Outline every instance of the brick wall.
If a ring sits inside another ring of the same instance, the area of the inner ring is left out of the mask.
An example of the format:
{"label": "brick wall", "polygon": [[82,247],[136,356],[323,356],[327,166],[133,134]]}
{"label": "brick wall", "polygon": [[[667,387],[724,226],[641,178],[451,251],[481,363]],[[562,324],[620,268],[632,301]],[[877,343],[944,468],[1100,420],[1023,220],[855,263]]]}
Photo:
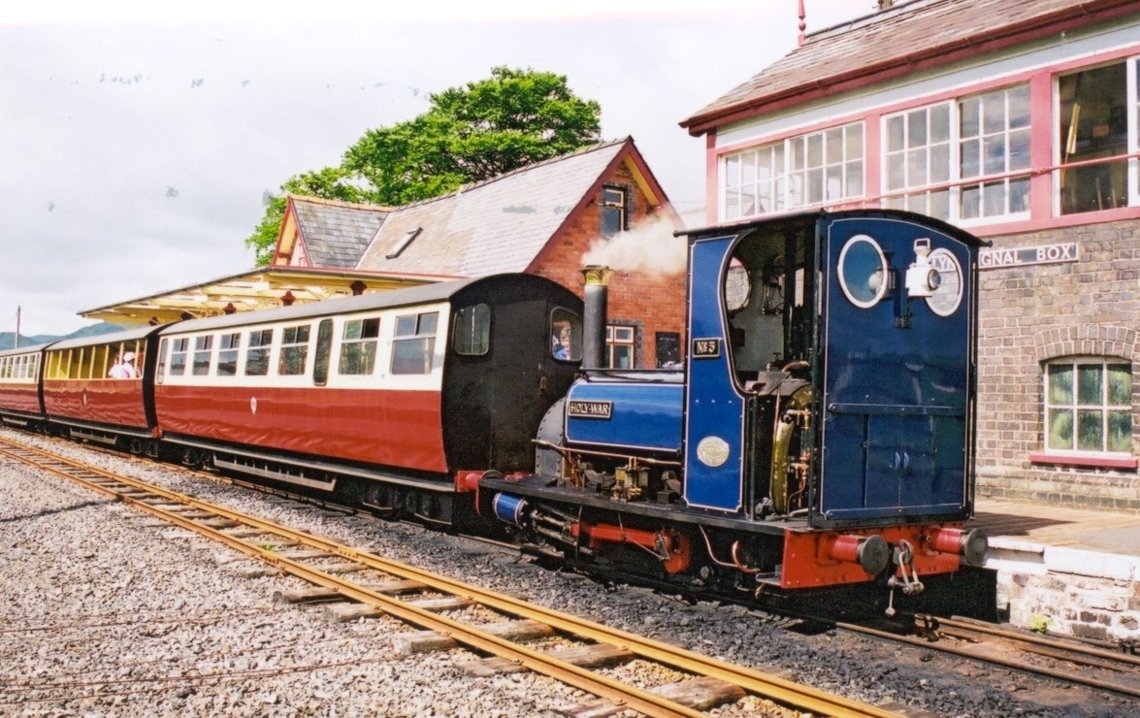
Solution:
{"label": "brick wall", "polygon": [[[1031,453],[1044,450],[1043,361],[1070,356],[1119,356],[1132,364],[1133,406],[1140,405],[1140,323],[1140,221],[1122,221],[994,238],[994,249],[1011,249],[1074,242],[1079,246],[1079,262],[984,269],[980,273],[977,472],[979,496],[1019,499],[1079,507],[1140,513],[1140,481],[1136,470],[1089,466],[1067,466],[1031,460]],[[1140,454],[1140,423],[1134,413],[1132,431],[1133,456]]]}
{"label": "brick wall", "polygon": [[[638,367],[656,367],[655,332],[683,332],[686,287],[683,265],[680,272],[668,274],[652,270],[631,271],[615,270],[610,281],[608,300],[609,323],[637,326],[635,360]],[[583,280],[580,270],[583,266],[583,258],[600,237],[601,211],[601,190],[553,240],[535,273],[553,280],[573,290],[581,297]],[[664,211],[651,206],[626,166],[622,164],[605,180],[606,184],[625,188],[630,196],[629,229],[635,231]],[[662,251],[652,243],[662,240],[659,233],[646,238],[645,252]],[[684,243],[684,239],[668,238],[672,241]]]}

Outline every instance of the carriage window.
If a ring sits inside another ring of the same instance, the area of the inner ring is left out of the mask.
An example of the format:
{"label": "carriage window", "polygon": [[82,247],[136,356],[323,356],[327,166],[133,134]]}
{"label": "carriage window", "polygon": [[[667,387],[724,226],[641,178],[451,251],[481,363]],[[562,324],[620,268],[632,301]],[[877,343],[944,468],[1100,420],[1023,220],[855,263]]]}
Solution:
{"label": "carriage window", "polygon": [[185,369],[187,361],[187,354],[189,343],[189,339],[185,337],[172,339],[171,344],[170,373],[172,376],[185,374]]}
{"label": "carriage window", "polygon": [[563,308],[555,308],[551,314],[551,352],[554,359],[569,361],[580,361],[582,354],[582,329],[581,320],[577,314]]}
{"label": "carriage window", "polygon": [[461,308],[456,312],[454,324],[454,349],[457,354],[470,356],[483,355],[489,353],[490,337],[490,310],[488,305],[482,304]]}
{"label": "carriage window", "polygon": [[857,235],[847,242],[840,254],[838,262],[838,277],[841,288],[848,299],[857,307],[868,308],[876,304],[883,296],[887,289],[887,262],[881,248],[873,239],[865,235]]}
{"label": "carriage window", "polygon": [[431,372],[438,318],[438,312],[429,312],[398,317],[393,344],[392,374],[427,374]]}
{"label": "carriage window", "polygon": [[339,362],[339,374],[344,375],[369,375],[373,372],[377,350],[380,322],[379,318],[346,320],[343,328],[341,350]]}
{"label": "carriage window", "polygon": [[193,359],[192,375],[209,375],[213,338],[211,335],[196,337]]}
{"label": "carriage window", "polygon": [[224,334],[219,337],[219,347],[217,372],[218,376],[235,376],[237,372],[238,351],[240,344],[240,333],[232,333],[230,334]]}
{"label": "carriage window", "polygon": [[168,338],[162,338],[159,347],[157,360],[156,383],[163,384],[167,368],[167,354],[169,343]]}
{"label": "carriage window", "polygon": [[310,331],[310,325],[287,327],[283,331],[281,355],[278,368],[278,375],[300,375],[304,373],[305,369]]}
{"label": "carriage window", "polygon": [[248,347],[246,357],[245,375],[250,376],[264,376],[268,374],[270,347],[272,343],[273,329],[265,329],[248,332]]}

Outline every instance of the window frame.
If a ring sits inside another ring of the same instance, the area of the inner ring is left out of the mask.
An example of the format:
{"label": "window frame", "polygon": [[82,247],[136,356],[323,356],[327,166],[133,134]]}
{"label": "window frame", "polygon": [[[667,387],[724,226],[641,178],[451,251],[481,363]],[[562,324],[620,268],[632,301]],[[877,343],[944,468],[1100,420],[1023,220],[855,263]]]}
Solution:
{"label": "window frame", "polygon": [[[245,332],[246,339],[242,353],[244,360],[241,375],[248,377],[260,377],[269,376],[272,363],[275,332],[273,327],[249,328]],[[253,343],[256,335],[258,343]],[[256,371],[251,371],[252,367]]]}
{"label": "window frame", "polygon": [[[199,335],[194,337],[191,366],[191,376],[210,376],[213,362],[213,334]],[[203,360],[204,354],[204,367],[202,366]]]}
{"label": "window frame", "polygon": [[[337,376],[351,377],[370,376],[375,373],[380,353],[380,334],[384,327],[381,315],[345,317],[340,329],[340,340],[337,359]],[[365,371],[346,371],[346,362],[360,362],[361,360],[368,366]],[[359,323],[360,329],[355,337],[348,337],[349,329]],[[350,356],[351,351],[363,351],[361,355]],[[374,326],[374,330],[369,328],[370,335],[365,336],[365,328]],[[366,346],[371,346],[370,354]]]}
{"label": "window frame", "polygon": [[[219,334],[217,344],[217,356],[215,373],[219,377],[235,377],[239,375],[239,366],[242,344],[241,337],[243,333],[239,330]],[[223,372],[223,367],[232,366],[232,372]]]}
{"label": "window frame", "polygon": [[277,376],[284,377],[295,377],[307,375],[310,353],[310,345],[313,339],[312,322],[291,324],[281,327],[279,350],[277,365]]}
{"label": "window frame", "polygon": [[[187,376],[187,368],[192,363],[189,361],[190,349],[190,337],[186,336],[170,337],[170,351],[169,372],[168,376]],[[176,362],[176,358],[180,358],[180,363]]]}
{"label": "window frame", "polygon": [[[1042,451],[1034,454],[1034,460],[1043,461],[1050,457],[1093,460],[1104,459],[1114,460],[1127,459],[1134,467],[1136,463],[1133,453],[1133,437],[1134,428],[1132,424],[1134,381],[1131,361],[1119,357],[1105,356],[1071,356],[1055,358],[1042,364]],[[1096,411],[1101,413],[1100,449],[1080,448],[1079,414],[1083,411],[1088,412]],[[1072,417],[1070,430],[1072,435],[1072,442],[1069,448],[1050,447],[1052,414],[1059,411],[1070,412]],[[1080,394],[1080,368],[1093,366],[1100,367],[1100,403],[1082,402]],[[1054,402],[1051,381],[1053,367],[1068,367],[1072,369],[1072,378],[1070,387],[1071,399],[1063,404]],[[1110,403],[1110,367],[1127,367],[1129,383],[1127,404]],[[1129,422],[1127,450],[1113,450],[1109,448],[1111,430],[1110,416],[1113,412],[1126,415]]]}
{"label": "window frame", "polygon": [[[859,119],[727,153],[720,157],[718,164],[720,176],[718,213],[723,222],[775,214],[786,211],[854,202],[867,196],[867,157],[866,118]],[[838,197],[828,198],[828,179],[830,171],[838,168],[840,188]],[[819,201],[810,201],[814,173],[819,174],[820,196]],[[833,158],[834,133],[838,133],[838,158]],[[745,197],[751,197],[753,210],[750,214],[745,211]],[[852,171],[858,179],[858,188],[852,188]],[[772,208],[761,211],[763,201],[769,202]],[[797,163],[797,157],[802,155],[803,161]],[[813,146],[818,139],[818,152]]]}
{"label": "window frame", "polygon": [[1127,173],[1129,185],[1129,207],[1135,207],[1140,206],[1140,158],[1134,155],[1140,152],[1140,54],[1125,58],[1126,68],[1126,101],[1129,145],[1129,155]]}
{"label": "window frame", "polygon": [[[435,368],[435,346],[442,312],[438,310],[398,314],[393,321],[393,330],[389,368],[390,374],[394,376],[422,376],[432,374]],[[433,319],[430,330],[424,328],[425,322],[429,317]],[[408,354],[408,347],[419,346],[419,350]],[[413,320],[410,333],[407,322]],[[420,365],[413,369],[412,364]]]}
{"label": "window frame", "polygon": [[[1140,178],[1137,174],[1137,153],[1140,149],[1140,141],[1137,137],[1140,108],[1136,100],[1140,71],[1140,53],[1052,73],[1053,142],[1051,148],[1053,165],[1052,180],[1052,216],[1059,218],[1078,218],[1105,211],[1140,207]],[[1124,74],[1124,96],[1123,103],[1125,126],[1124,153],[1084,159],[1083,168],[1110,166],[1118,162],[1124,162],[1125,204],[1119,207],[1101,207],[1078,211],[1065,212],[1064,172],[1082,169],[1081,158],[1066,163],[1066,153],[1069,143],[1078,139],[1061,130],[1066,120],[1062,92],[1062,83],[1065,79],[1118,66],[1122,66]]]}
{"label": "window frame", "polygon": [[[879,191],[883,207],[918,211],[964,227],[1003,224],[1031,219],[1032,157],[1032,111],[1031,82],[1023,80],[929,103],[911,106],[883,115],[880,120],[882,143],[879,161],[881,172]],[[939,181],[930,180],[931,156],[930,147],[945,146],[947,153],[947,179]],[[948,137],[932,142],[932,110],[948,107]],[[911,183],[912,152],[925,148],[927,181]],[[986,148],[1000,142],[1002,170],[990,171],[986,166]],[[963,130],[965,107],[971,103],[977,103],[977,131],[966,135]],[[925,114],[925,141],[921,144],[912,143],[913,119],[920,112]],[[996,129],[988,122],[986,109],[1000,93],[1001,127]],[[994,193],[999,184],[1003,207],[1000,213],[986,214],[987,192]],[[902,157],[904,178],[901,188],[892,186],[891,160]],[[977,146],[977,171],[966,176],[964,154],[968,146]],[[1015,182],[1024,186],[1024,207],[1015,211],[1011,210]],[[901,119],[904,134],[901,148],[892,147],[892,124]],[[1024,93],[1024,124],[1016,124],[1010,117],[1021,117],[1012,111],[1018,95]],[[966,194],[977,192],[977,213],[966,216]],[[943,191],[946,195],[945,214],[930,205],[933,197]],[[1016,137],[1024,140],[1024,154],[1016,153],[1011,149],[1017,145],[1010,139]],[[1013,157],[1023,157],[1025,166],[1013,166]],[[923,206],[916,206],[920,196]]]}
{"label": "window frame", "polygon": [[[634,369],[637,365],[637,327],[632,325],[616,324],[606,324],[606,341],[607,366],[614,369]],[[628,349],[629,366],[620,366],[617,361],[619,349]],[[618,334],[623,335],[620,339]]]}
{"label": "window frame", "polygon": [[492,313],[490,307],[485,301],[459,307],[453,311],[452,348],[457,355],[471,357],[485,356],[490,353],[492,340]]}
{"label": "window frame", "polygon": [[[568,308],[560,306],[556,306],[550,309],[548,320],[548,334],[551,338],[550,357],[556,362],[578,362],[582,360],[584,339],[582,317],[576,312]],[[564,357],[557,356],[560,346],[560,337],[563,329],[569,330],[570,350],[568,355]]]}
{"label": "window frame", "polygon": [[[622,186],[607,184],[601,187],[599,203],[600,207],[599,224],[599,233],[602,237],[609,238],[629,230],[629,201],[630,195],[629,188]],[[613,223],[607,219],[616,214],[617,229],[612,229],[608,226]],[[607,196],[611,194],[616,195],[616,198]]]}

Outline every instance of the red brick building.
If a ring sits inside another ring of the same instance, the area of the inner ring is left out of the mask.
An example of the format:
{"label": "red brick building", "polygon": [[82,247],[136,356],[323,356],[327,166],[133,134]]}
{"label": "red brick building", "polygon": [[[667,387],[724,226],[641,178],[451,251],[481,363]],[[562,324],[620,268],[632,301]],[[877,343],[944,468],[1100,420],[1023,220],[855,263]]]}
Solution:
{"label": "red brick building", "polygon": [[672,234],[681,225],[668,200],[630,137],[523,168],[444,196],[397,208],[356,205],[304,197],[290,197],[273,261],[268,270],[330,271],[356,275],[360,291],[369,291],[374,283],[401,279],[429,281],[516,271],[541,275],[581,293],[581,268],[588,263],[604,263],[616,270],[611,281],[608,336],[610,364],[616,367],[653,367],[679,360],[683,341],[685,242]]}
{"label": "red brick building", "polygon": [[798,48],[681,123],[707,144],[709,222],[768,215],[812,207],[900,207],[946,219],[994,243],[981,259],[978,473],[979,494],[1140,512],[1140,423],[1135,418],[1140,402],[1140,94],[1140,4],[1130,0],[882,0],[879,11],[805,37]]}

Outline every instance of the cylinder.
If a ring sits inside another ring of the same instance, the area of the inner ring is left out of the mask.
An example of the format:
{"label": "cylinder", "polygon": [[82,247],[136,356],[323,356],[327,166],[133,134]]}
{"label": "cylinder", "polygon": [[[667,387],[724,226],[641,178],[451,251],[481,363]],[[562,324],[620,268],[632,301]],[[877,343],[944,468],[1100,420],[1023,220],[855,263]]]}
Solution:
{"label": "cylinder", "polygon": [[525,529],[529,507],[525,499],[503,493],[495,494],[492,504],[495,516],[502,521]]}
{"label": "cylinder", "polygon": [[599,369],[606,368],[606,327],[608,307],[608,283],[612,271],[606,267],[592,265],[581,269],[584,279],[584,300],[582,369]]}

